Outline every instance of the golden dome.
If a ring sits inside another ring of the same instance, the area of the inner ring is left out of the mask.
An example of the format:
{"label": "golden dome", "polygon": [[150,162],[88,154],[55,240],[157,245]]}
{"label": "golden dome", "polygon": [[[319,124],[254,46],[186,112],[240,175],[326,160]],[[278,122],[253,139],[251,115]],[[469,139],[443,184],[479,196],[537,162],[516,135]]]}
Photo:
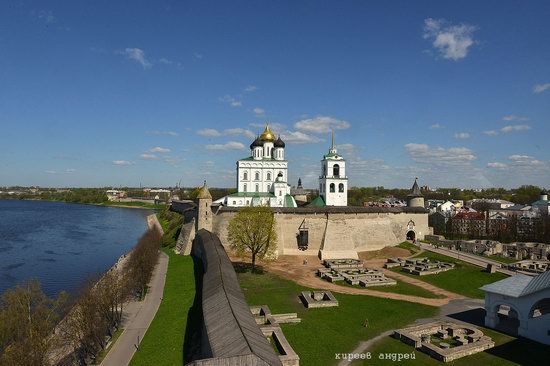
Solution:
{"label": "golden dome", "polygon": [[269,125],[266,124],[265,130],[264,131],[261,135],[260,137],[262,141],[267,142],[273,142],[275,141],[275,137],[272,131],[270,130]]}

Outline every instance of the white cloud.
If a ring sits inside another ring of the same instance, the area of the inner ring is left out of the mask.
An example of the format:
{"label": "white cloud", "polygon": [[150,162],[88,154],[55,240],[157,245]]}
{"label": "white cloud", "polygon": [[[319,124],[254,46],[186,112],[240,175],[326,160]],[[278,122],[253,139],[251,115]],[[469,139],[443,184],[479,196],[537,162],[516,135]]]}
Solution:
{"label": "white cloud", "polygon": [[533,89],[533,93],[541,93],[549,89],[550,89],[550,83],[546,83],[544,84],[538,84],[534,85]]}
{"label": "white cloud", "polygon": [[50,174],[55,174],[58,173],[54,170],[46,170],[45,173]]}
{"label": "white cloud", "polygon": [[219,100],[225,103],[227,103],[233,107],[238,107],[242,106],[242,102],[239,100],[229,95],[225,95],[225,96],[219,98]]}
{"label": "white cloud", "polygon": [[444,128],[444,126],[438,123],[434,123],[436,124],[432,124],[430,127],[430,129],[439,129]]}
{"label": "white cloud", "polygon": [[349,122],[331,117],[327,116],[318,116],[314,118],[304,119],[299,121],[294,124],[294,127],[299,130],[312,133],[326,133],[330,132],[332,128],[337,129],[347,129],[351,126]]}
{"label": "white cloud", "polygon": [[197,131],[197,134],[201,136],[210,137],[217,137],[221,136],[221,134],[218,130],[210,128],[204,128],[206,129],[201,129]]}
{"label": "white cloud", "polygon": [[501,129],[501,132],[505,133],[509,133],[515,131],[522,131],[529,130],[532,128],[528,125],[507,125]]}
{"label": "white cloud", "polygon": [[148,69],[152,67],[152,63],[145,58],[145,53],[142,49],[136,48],[126,48],[125,50],[121,51],[117,51],[116,53],[125,55],[128,58],[140,64],[144,69]]}
{"label": "white cloud", "polygon": [[254,114],[258,117],[266,115],[265,114],[265,110],[263,108],[257,107],[253,109]]}
{"label": "white cloud", "polygon": [[148,152],[153,153],[169,153],[171,150],[167,148],[159,147],[155,147],[153,148],[148,150]]}
{"label": "white cloud", "polygon": [[147,134],[153,135],[157,135],[162,136],[162,135],[173,136],[178,136],[180,135],[176,132],[170,131],[160,131],[156,130],[154,131],[147,131]]}
{"label": "white cloud", "polygon": [[468,139],[470,138],[470,134],[466,132],[461,132],[459,133],[455,133],[454,135],[456,139]]}
{"label": "white cloud", "polygon": [[496,136],[500,133],[498,131],[494,130],[487,130],[489,131],[484,131],[483,133],[488,136]]}
{"label": "white cloud", "polygon": [[160,58],[158,61],[161,63],[169,65],[172,65],[173,63],[174,62],[165,58]]}
{"label": "white cloud", "polygon": [[248,138],[256,138],[255,134],[251,131],[246,129],[238,128],[229,128],[231,129],[226,129],[223,131],[223,135],[229,136],[233,136],[242,135]]}
{"label": "white cloud", "polygon": [[32,14],[41,20],[48,24],[52,24],[57,22],[57,18],[54,16],[52,11],[48,10],[40,10],[38,11],[33,11]]}
{"label": "white cloud", "polygon": [[530,119],[528,118],[523,116],[513,115],[506,115],[505,117],[504,115],[502,119],[505,121],[526,121]]}
{"label": "white cloud", "polygon": [[440,56],[446,59],[451,59],[455,61],[466,57],[468,53],[468,49],[476,43],[473,38],[473,34],[477,29],[477,27],[467,24],[453,25],[443,19],[437,19],[429,18],[424,20],[424,31],[423,38],[431,41],[434,48],[439,52]]}
{"label": "white cloud", "polygon": [[508,165],[503,163],[497,162],[489,162],[487,165],[487,167],[497,169],[505,169],[509,166]]}
{"label": "white cloud", "polygon": [[512,161],[517,167],[517,165],[528,166],[537,166],[544,165],[544,162],[538,160],[531,156],[525,155],[510,155],[508,159]]}
{"label": "white cloud", "polygon": [[254,85],[249,85],[243,90],[246,92],[252,92],[257,90],[257,87]]}
{"label": "white cloud", "polygon": [[215,150],[219,151],[230,150],[243,150],[245,149],[245,145],[239,142],[234,141],[230,141],[224,144],[212,144],[206,145],[206,149],[209,150]]}
{"label": "white cloud", "polygon": [[126,165],[132,165],[135,163],[125,160],[114,160],[111,162],[115,165],[123,166]]}
{"label": "white cloud", "polygon": [[406,151],[413,160],[420,163],[425,163],[435,165],[461,165],[468,164],[477,158],[473,151],[464,147],[458,147],[448,148],[436,147],[432,148],[425,144],[409,143],[405,145]]}
{"label": "white cloud", "polygon": [[193,52],[193,57],[198,60],[201,60],[203,57],[203,55],[195,52],[194,54]]}
{"label": "white cloud", "polygon": [[144,153],[140,155],[140,158],[146,160],[158,160],[159,158],[158,156],[153,154],[148,153]]}
{"label": "white cloud", "polygon": [[311,143],[316,143],[321,141],[323,140],[317,137],[318,136],[313,136],[300,131],[288,131],[288,130],[283,133],[282,132],[281,138],[287,143],[294,143],[298,144]]}
{"label": "white cloud", "polygon": [[65,172],[68,173],[72,173],[77,171],[77,170],[72,168],[69,168],[65,169]]}

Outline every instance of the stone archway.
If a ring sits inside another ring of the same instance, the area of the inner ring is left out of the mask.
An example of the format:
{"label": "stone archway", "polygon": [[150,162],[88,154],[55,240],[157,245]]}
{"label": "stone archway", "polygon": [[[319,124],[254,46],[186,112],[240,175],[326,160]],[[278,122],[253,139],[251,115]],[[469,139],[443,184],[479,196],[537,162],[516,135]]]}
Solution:
{"label": "stone archway", "polygon": [[495,329],[499,330],[505,333],[516,336],[518,335],[518,331],[520,324],[519,314],[517,310],[510,306],[505,304],[500,304],[495,306],[495,312],[497,320],[495,327]]}
{"label": "stone archway", "polygon": [[406,236],[406,240],[415,241],[416,239],[416,232],[415,234],[414,230],[409,230],[408,232],[407,230]]}

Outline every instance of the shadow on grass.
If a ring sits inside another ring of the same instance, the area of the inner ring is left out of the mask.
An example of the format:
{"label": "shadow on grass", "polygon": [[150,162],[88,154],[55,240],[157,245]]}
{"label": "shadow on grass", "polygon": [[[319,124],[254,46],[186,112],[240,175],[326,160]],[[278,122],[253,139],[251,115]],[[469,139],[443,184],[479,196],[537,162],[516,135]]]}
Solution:
{"label": "shadow on grass", "polygon": [[494,347],[483,352],[485,352],[500,358],[525,366],[534,366],[547,365],[550,351],[550,347],[524,338],[518,338],[514,340]]}
{"label": "shadow on grass", "polygon": [[201,357],[201,342],[203,326],[202,299],[203,266],[201,260],[193,256],[195,284],[195,295],[193,305],[189,310],[187,316],[187,322],[184,339],[183,350],[183,364],[186,364]]}
{"label": "shadow on grass", "polygon": [[484,327],[485,309],[481,308],[478,308],[465,311],[447,315],[449,317],[460,321],[478,326]]}
{"label": "shadow on grass", "polygon": [[232,263],[236,273],[249,273],[262,275],[266,273],[266,272],[263,267],[262,267],[258,265],[253,269],[251,264],[250,263],[240,262],[234,262]]}

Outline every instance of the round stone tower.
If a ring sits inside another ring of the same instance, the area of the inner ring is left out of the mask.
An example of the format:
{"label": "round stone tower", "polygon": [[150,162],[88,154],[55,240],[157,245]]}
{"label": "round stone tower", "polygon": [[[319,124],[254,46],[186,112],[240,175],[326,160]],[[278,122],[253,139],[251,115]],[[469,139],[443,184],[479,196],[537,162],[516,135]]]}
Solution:
{"label": "round stone tower", "polygon": [[195,202],[197,206],[196,230],[205,229],[212,232],[212,212],[211,207],[212,201],[212,197],[208,189],[206,181],[205,180],[203,186],[200,188],[197,196]]}
{"label": "round stone tower", "polygon": [[424,196],[423,196],[417,182],[418,177],[417,179],[416,177],[410,193],[407,196],[407,206],[410,207],[418,207],[425,208],[424,203]]}

